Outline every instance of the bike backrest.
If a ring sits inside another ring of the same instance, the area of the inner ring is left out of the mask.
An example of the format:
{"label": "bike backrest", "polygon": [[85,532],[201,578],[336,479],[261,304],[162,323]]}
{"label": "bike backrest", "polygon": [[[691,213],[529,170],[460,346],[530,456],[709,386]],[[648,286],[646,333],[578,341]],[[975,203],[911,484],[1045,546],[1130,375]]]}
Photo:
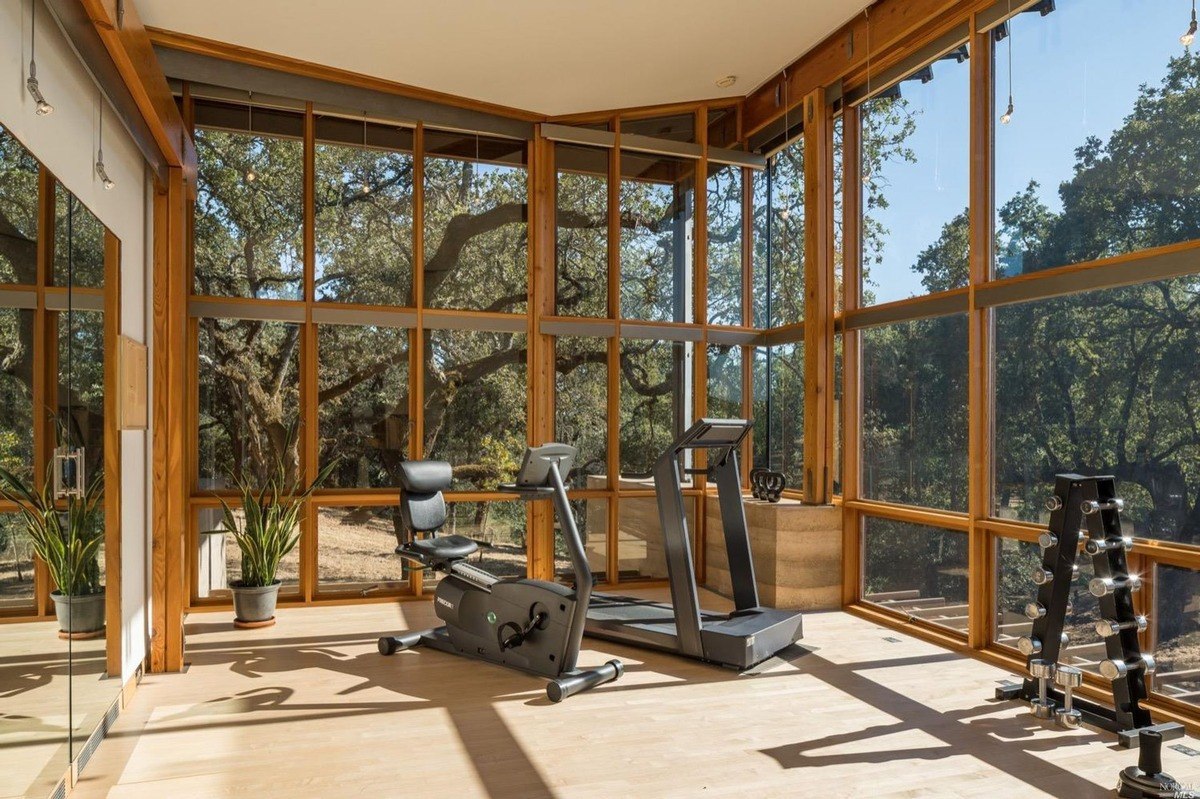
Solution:
{"label": "bike backrest", "polygon": [[447,461],[411,460],[400,463],[400,506],[403,523],[410,532],[428,532],[438,530],[446,521],[446,506],[442,492],[450,488],[452,481],[452,467]]}

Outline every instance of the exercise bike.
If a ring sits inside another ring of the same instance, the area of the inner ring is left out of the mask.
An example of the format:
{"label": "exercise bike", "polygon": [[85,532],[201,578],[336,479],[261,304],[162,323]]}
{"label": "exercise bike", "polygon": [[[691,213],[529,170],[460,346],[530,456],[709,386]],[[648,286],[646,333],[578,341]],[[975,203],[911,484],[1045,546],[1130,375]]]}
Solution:
{"label": "exercise bike", "polygon": [[451,464],[440,461],[409,461],[402,464],[400,504],[404,533],[396,554],[446,575],[435,588],[434,609],[444,626],[379,638],[378,646],[382,655],[421,646],[490,662],[551,679],[545,690],[552,703],[621,677],[622,663],[615,659],[593,669],[576,668],[594,581],[562,478],[570,469],[577,452],[573,446],[553,443],[527,449],[515,483],[501,485],[498,490],[518,495],[526,502],[552,498],[575,574],[575,587],[525,578],[500,578],[467,562],[467,558],[479,549],[476,541],[460,535],[435,535],[447,519],[443,492],[451,487]]}

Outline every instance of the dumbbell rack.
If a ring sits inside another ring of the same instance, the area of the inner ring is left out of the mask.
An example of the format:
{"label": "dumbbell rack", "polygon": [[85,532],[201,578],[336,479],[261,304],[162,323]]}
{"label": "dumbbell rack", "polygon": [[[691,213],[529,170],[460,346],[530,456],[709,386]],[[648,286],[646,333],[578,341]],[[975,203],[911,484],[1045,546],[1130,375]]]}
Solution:
{"label": "dumbbell rack", "polygon": [[[1073,695],[1071,704],[1085,723],[1118,733],[1119,744],[1126,748],[1136,748],[1140,730],[1153,728],[1167,739],[1183,737],[1183,726],[1173,723],[1154,725],[1148,710],[1139,703],[1147,697],[1146,672],[1153,670],[1153,659],[1141,652],[1138,635],[1145,622],[1135,612],[1132,594],[1138,582],[1130,579],[1126,555],[1128,541],[1122,534],[1119,513],[1123,503],[1117,497],[1114,476],[1086,477],[1075,473],[1056,476],[1055,493],[1046,505],[1051,511],[1049,531],[1040,538],[1044,560],[1035,574],[1039,585],[1036,602],[1028,606],[1027,615],[1034,619],[1031,634],[1021,640],[1021,650],[1027,657],[1027,669],[1045,671],[1045,663],[1058,670],[1071,588],[1076,572],[1075,559],[1082,540],[1093,559],[1093,594],[1097,595],[1102,624],[1115,628],[1114,634],[1104,636],[1107,660],[1100,671],[1112,679],[1113,708]],[[1057,687],[1044,686],[1032,675],[1021,683],[1007,683],[996,689],[996,698],[1029,700],[1036,708],[1043,689],[1049,704],[1062,709],[1066,696]]]}

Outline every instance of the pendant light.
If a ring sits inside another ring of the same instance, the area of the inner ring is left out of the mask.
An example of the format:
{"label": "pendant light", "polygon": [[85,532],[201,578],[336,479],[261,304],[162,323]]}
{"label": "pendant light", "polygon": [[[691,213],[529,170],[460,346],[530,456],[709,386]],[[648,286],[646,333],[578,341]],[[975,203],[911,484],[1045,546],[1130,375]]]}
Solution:
{"label": "pendant light", "polygon": [[[248,90],[248,115],[247,130],[252,136],[253,132],[253,92]],[[244,176],[247,183],[253,183],[258,179],[252,160]],[[251,159],[253,159],[253,150],[251,149],[249,153]]]}
{"label": "pendant light", "polygon": [[1180,41],[1185,47],[1190,46],[1194,43],[1198,30],[1198,26],[1196,4],[1196,0],[1193,0],[1192,5],[1191,17],[1189,26],[1184,34],[1180,37]]}
{"label": "pendant light", "polygon": [[35,55],[36,37],[36,8],[39,0],[31,0],[31,26],[29,74],[26,83],[27,90],[36,104],[36,115],[41,116],[47,116],[54,112],[54,107],[45,98],[40,89],[38,80]]}
{"label": "pendant light", "polygon": [[[362,145],[365,152],[367,145],[367,123],[366,110],[364,110],[362,120]],[[362,194],[367,195],[371,193],[371,188],[369,180],[365,176],[361,188]]]}
{"label": "pendant light", "polygon": [[97,156],[95,167],[96,175],[100,179],[105,190],[112,190],[115,186],[115,182],[108,176],[104,162],[103,149],[103,122],[104,100],[103,95],[99,99],[99,134]]}
{"label": "pendant light", "polygon": [[1011,0],[1008,1],[1009,17],[1005,23],[1008,27],[1007,45],[1008,51],[1008,103],[1005,112],[1001,115],[1000,120],[1001,124],[1008,125],[1011,121],[1014,112],[1013,91],[1012,79],[1013,69],[1013,53],[1012,46],[1013,34],[1011,10]]}

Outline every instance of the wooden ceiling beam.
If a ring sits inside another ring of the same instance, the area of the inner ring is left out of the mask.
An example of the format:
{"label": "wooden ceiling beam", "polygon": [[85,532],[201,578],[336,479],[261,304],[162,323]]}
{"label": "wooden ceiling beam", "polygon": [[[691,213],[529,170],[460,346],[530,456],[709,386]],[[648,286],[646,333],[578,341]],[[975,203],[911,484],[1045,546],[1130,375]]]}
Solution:
{"label": "wooden ceiling beam", "polygon": [[[785,111],[793,112],[802,105],[805,96],[817,88],[830,86],[841,78],[845,90],[865,80],[869,45],[871,73],[878,74],[899,62],[907,55],[929,44],[970,19],[971,14],[994,4],[995,0],[879,0],[781,71],[780,75],[761,86],[746,97],[743,106],[743,137],[747,138],[784,115]],[[785,74],[788,86],[783,86]]]}
{"label": "wooden ceiling beam", "polygon": [[154,52],[152,42],[131,0],[79,0],[95,28],[109,55],[125,83],[168,166],[183,169],[188,183],[194,183],[196,156],[194,146]]}

